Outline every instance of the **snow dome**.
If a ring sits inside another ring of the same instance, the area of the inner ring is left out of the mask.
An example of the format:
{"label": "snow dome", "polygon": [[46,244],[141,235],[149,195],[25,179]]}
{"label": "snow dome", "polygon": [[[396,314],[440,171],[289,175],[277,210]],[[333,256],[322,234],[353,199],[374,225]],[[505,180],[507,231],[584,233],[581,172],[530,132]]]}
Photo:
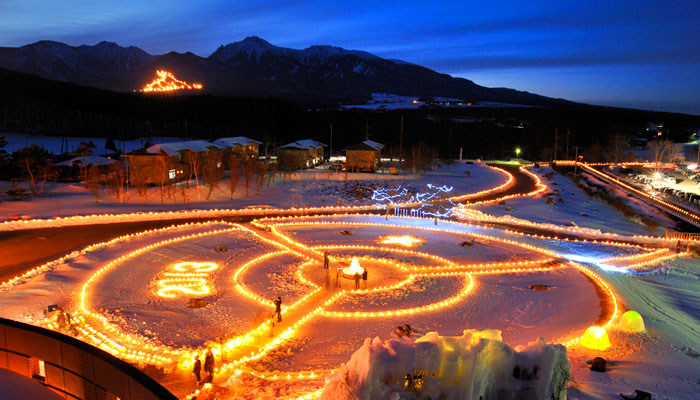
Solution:
{"label": "snow dome", "polygon": [[582,339],[581,338],[580,344],[585,347],[598,350],[607,350],[611,345],[607,333],[604,328],[596,326],[590,326],[585,332]]}
{"label": "snow dome", "polygon": [[645,331],[645,325],[642,316],[636,311],[631,310],[624,313],[621,317],[618,323],[618,328],[623,331],[633,333],[641,332]]}

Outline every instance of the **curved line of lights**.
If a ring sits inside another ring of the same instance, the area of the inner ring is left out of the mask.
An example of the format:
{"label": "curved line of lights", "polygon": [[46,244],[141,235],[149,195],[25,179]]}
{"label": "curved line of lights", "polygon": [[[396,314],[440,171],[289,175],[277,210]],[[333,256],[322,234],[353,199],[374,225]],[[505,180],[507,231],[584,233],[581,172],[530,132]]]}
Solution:
{"label": "curved line of lights", "polygon": [[[557,263],[558,254],[529,244],[482,234],[466,233],[471,236],[517,246],[550,256],[546,259],[513,262],[458,265],[444,258],[426,253],[392,247],[335,245],[307,246],[281,233],[278,228],[289,226],[325,224],[330,222],[309,221],[330,216],[306,216],[304,222],[283,222],[284,219],[302,219],[301,214],[317,209],[360,210],[368,207],[344,207],[339,208],[317,208],[292,210],[300,217],[266,218],[253,221],[252,226],[267,228],[280,242],[268,239],[249,229],[239,225],[218,221],[185,224],[127,235],[93,245],[37,267],[1,284],[0,289],[6,290],[18,283],[51,269],[75,256],[125,240],[153,233],[162,233],[174,228],[223,224],[233,227],[190,234],[160,241],[137,249],[107,263],[87,280],[81,289],[80,312],[75,316],[76,328],[86,340],[128,361],[140,363],[150,363],[161,366],[175,362],[187,368],[194,354],[203,354],[203,349],[179,349],[151,344],[139,337],[125,333],[109,322],[105,316],[90,310],[88,299],[90,293],[89,286],[107,271],[130,258],[155,248],[192,238],[238,230],[247,231],[282,250],[269,252],[253,259],[239,267],[232,278],[237,290],[259,304],[270,306],[272,302],[246,289],[239,279],[245,270],[259,261],[279,254],[294,254],[305,260],[296,271],[299,280],[313,289],[292,305],[282,309],[287,314],[314,299],[322,304],[303,315],[295,317],[292,325],[273,338],[267,338],[271,321],[266,321],[247,333],[226,342],[216,352],[236,353],[232,360],[217,368],[219,372],[233,371],[241,373],[240,367],[250,361],[259,359],[292,337],[298,328],[315,316],[347,318],[400,315],[435,310],[453,304],[468,295],[475,285],[472,275],[546,271],[570,265],[588,276],[603,289],[612,306],[603,328],[609,327],[617,316],[619,309],[615,293],[604,279],[589,268],[576,262]],[[431,258],[439,264],[433,267],[421,266],[409,268],[387,259],[367,258],[374,261],[394,265],[408,273],[408,277],[396,285],[360,290],[343,290],[324,298],[321,287],[305,278],[303,271],[317,261],[321,249],[338,250],[379,250]],[[432,304],[406,309],[366,312],[327,311],[328,306],[343,295],[397,289],[419,276],[464,276],[470,282],[457,295]],[[627,242],[604,239],[574,239],[544,236],[504,230],[506,234],[543,239],[589,242],[621,247],[632,246],[642,249],[646,253],[609,258],[598,262],[633,262],[628,268],[651,264],[688,253],[672,254],[630,242],[638,241],[645,242],[669,243],[674,241],[639,235],[627,238]],[[381,226],[465,234],[455,229],[419,227],[393,224],[343,222],[344,225]],[[501,170],[509,179],[498,187],[473,194],[447,198],[451,201],[473,198],[502,190],[513,183],[513,175]],[[433,192],[418,195],[413,199],[424,203],[450,190],[446,187],[430,187]],[[318,377],[323,371],[306,373],[289,373],[285,376],[274,375],[268,379],[306,379]],[[535,179],[537,188],[526,195],[534,196],[547,189],[538,176],[521,167],[522,171]],[[466,217],[476,219],[480,215],[459,204],[454,210]],[[590,231],[574,228],[556,227],[559,232],[586,236]],[[206,279],[206,273],[214,270],[205,268],[185,277],[193,279]],[[580,342],[582,335],[560,342],[568,346]],[[179,279],[185,271],[174,270],[168,279]],[[469,204],[484,204],[518,196],[508,195],[497,199]],[[519,225],[530,226],[535,224],[527,221]],[[251,346],[256,350],[243,355]],[[468,224],[451,222],[459,226]],[[90,324],[96,322],[99,329]],[[66,217],[84,219],[89,217]]]}

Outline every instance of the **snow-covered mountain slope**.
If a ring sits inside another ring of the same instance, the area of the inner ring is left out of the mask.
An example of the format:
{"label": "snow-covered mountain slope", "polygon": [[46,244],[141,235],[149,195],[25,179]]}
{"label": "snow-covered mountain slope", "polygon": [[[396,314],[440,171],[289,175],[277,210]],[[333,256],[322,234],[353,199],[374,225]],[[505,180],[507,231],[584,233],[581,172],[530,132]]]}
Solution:
{"label": "snow-covered mountain slope", "polygon": [[162,55],[151,55],[135,47],[123,47],[118,44],[104,41],[94,45],[71,46],[58,42],[42,41],[16,48],[0,48],[0,68],[35,74],[45,78],[125,92],[140,89],[146,81],[152,77],[156,69],[168,69],[181,79],[202,82],[205,92],[214,94],[263,97],[274,96],[305,102],[336,103],[368,99],[373,92],[442,97],[546,106],[564,104],[568,102],[510,89],[492,89],[480,86],[467,79],[452,77],[408,62],[385,59],[364,51],[350,50],[328,45],[314,45],[302,50],[276,46],[258,37],[254,36],[218,47],[208,58],[189,53],[170,52]]}

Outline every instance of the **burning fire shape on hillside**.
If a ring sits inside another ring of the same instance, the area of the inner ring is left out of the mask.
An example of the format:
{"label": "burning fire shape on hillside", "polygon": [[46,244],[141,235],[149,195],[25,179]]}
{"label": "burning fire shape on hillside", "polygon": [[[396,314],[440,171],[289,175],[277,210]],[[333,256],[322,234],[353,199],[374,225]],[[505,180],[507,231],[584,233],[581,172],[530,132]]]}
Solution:
{"label": "burning fire shape on hillside", "polygon": [[201,90],[203,86],[199,83],[194,83],[190,84],[184,81],[178,80],[171,72],[164,70],[157,70],[156,73],[157,76],[155,80],[145,85],[140,91],[145,93],[152,92],[171,92],[181,90]]}

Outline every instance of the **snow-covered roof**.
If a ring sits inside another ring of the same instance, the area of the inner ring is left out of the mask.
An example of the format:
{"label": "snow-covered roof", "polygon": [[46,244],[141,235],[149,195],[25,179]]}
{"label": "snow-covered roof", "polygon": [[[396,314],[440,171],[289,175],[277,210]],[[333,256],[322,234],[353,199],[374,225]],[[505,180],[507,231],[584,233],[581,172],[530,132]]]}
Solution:
{"label": "snow-covered roof", "polygon": [[313,149],[323,147],[327,146],[326,145],[326,144],[310,139],[306,139],[302,140],[299,140],[295,142],[299,144],[306,147],[306,148]]}
{"label": "snow-covered roof", "polygon": [[[98,156],[90,155],[85,157],[85,163],[88,165],[105,165],[120,162],[116,160]],[[61,162],[56,164],[56,166],[66,166],[68,167],[76,165],[83,165],[83,157],[77,157],[72,159]]]}
{"label": "snow-covered roof", "polygon": [[310,139],[305,139],[294,142],[278,147],[280,149],[291,148],[309,150],[320,148],[326,146],[326,144]]}
{"label": "snow-covered roof", "polygon": [[362,143],[374,149],[379,151],[384,148],[384,145],[377,142],[375,142],[371,140],[366,140],[362,142]]}
{"label": "snow-covered roof", "polygon": [[301,145],[296,142],[294,142],[278,147],[278,149],[295,149],[308,150],[309,148]]}
{"label": "snow-covered roof", "polygon": [[261,144],[262,142],[249,138],[240,136],[239,137],[235,137],[219,138],[212,143],[222,146],[227,147],[235,147],[235,145],[246,146],[253,144]]}
{"label": "snow-covered roof", "polygon": [[192,140],[194,141],[189,141],[165,143],[158,144],[151,146],[146,149],[147,152],[153,154],[159,154],[163,152],[169,155],[176,155],[180,152],[186,150],[194,152],[205,152],[212,148],[222,148],[223,146],[202,140]]}

